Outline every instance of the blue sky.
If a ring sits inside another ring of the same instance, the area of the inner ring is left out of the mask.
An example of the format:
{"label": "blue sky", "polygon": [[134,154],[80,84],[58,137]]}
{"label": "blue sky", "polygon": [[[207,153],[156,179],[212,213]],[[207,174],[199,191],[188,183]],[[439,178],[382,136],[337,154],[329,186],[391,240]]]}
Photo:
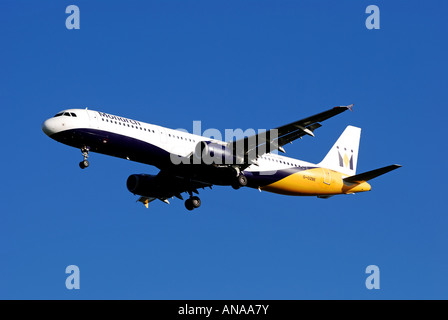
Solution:
{"label": "blue sky", "polygon": [[[4,0],[0,2],[0,102],[2,113],[2,208],[0,218],[0,298],[61,299],[448,299],[447,258],[446,162],[447,46],[446,1],[287,1],[28,1]],[[40,129],[42,121],[67,107],[89,108],[165,126],[192,130],[192,120],[202,120],[202,128],[270,128],[297,120],[337,105],[355,104],[355,110],[326,121],[313,138],[307,137],[287,147],[287,155],[318,163],[348,124],[363,128],[358,167],[359,173],[394,163],[404,165],[401,169],[372,181],[373,192],[324,200],[283,196],[246,189],[216,188],[201,192],[202,208],[188,214],[182,201],[173,200],[171,206],[155,201],[147,211],[125,187],[126,178],[132,173],[157,173],[156,168],[92,153],[88,170],[79,170],[80,151],[50,140]],[[72,3],[80,6],[81,30],[65,29],[65,8]],[[81,289],[70,291],[65,288],[65,267],[74,264],[81,270]],[[364,286],[367,265],[377,265],[381,272],[381,289],[370,291]],[[365,8],[372,3],[381,9],[381,30],[367,30]]]}

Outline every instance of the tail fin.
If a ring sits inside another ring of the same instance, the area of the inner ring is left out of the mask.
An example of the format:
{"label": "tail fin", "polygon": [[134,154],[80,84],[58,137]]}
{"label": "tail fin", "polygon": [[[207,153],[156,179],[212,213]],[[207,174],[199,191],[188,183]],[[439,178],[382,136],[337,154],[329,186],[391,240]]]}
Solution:
{"label": "tail fin", "polygon": [[347,126],[347,127],[334,145],[319,165],[321,167],[326,168],[346,174],[351,176],[356,174],[357,163],[359,148],[360,137],[361,133],[361,129],[356,127],[351,126]]}

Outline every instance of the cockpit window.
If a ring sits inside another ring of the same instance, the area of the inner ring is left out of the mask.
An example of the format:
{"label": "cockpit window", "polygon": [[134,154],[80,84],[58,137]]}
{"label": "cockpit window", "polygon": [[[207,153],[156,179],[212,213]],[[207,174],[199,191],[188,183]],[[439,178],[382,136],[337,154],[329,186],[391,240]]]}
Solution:
{"label": "cockpit window", "polygon": [[75,113],[71,112],[61,112],[57,114],[53,117],[65,116],[72,117],[77,117],[77,115]]}

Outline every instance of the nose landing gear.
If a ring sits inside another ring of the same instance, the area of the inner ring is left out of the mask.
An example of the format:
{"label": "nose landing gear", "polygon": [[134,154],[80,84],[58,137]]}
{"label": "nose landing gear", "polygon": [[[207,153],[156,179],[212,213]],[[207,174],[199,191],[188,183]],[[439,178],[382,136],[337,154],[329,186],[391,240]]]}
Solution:
{"label": "nose landing gear", "polygon": [[83,147],[81,150],[82,154],[84,158],[84,160],[79,163],[80,168],[83,169],[87,168],[89,165],[89,161],[86,159],[88,159],[89,149],[88,147]]}

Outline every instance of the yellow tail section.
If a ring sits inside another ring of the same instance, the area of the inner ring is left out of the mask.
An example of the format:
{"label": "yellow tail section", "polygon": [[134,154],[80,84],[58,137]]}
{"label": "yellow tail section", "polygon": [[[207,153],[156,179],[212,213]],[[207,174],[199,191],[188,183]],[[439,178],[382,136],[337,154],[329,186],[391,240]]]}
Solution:
{"label": "yellow tail section", "polygon": [[342,180],[348,176],[336,171],[324,168],[314,168],[307,170],[292,174],[276,182],[262,188],[262,190],[286,195],[305,196],[324,196],[342,194],[349,194],[361,192],[370,191],[372,187],[366,182],[352,183]]}

